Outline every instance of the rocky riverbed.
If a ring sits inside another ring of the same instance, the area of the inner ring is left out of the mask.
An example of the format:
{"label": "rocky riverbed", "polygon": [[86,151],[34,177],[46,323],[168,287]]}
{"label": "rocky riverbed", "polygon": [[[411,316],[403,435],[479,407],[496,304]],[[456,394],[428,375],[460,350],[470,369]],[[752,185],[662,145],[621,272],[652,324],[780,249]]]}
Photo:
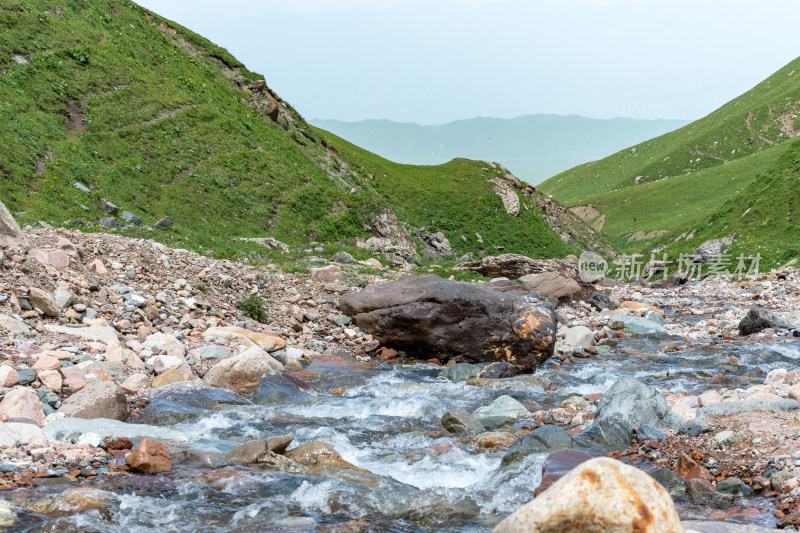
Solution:
{"label": "rocky riverbed", "polygon": [[[404,276],[371,260],[367,272],[348,260],[296,275],[203,256],[121,236],[47,229],[26,232],[26,242],[5,247],[0,268],[0,384],[3,395],[0,404],[0,523],[12,531],[474,531],[488,531],[533,499],[542,480],[547,487],[590,457],[610,456],[650,474],[672,495],[681,520],[710,519],[775,528],[800,526],[800,375],[796,371],[800,349],[793,335],[799,293],[797,271],[790,268],[741,283],[717,277],[666,289],[604,281],[574,302],[555,294],[533,294],[503,280],[478,287],[507,295],[492,305],[515,302],[508,328],[491,335],[554,335],[536,349],[536,360],[515,359],[515,351],[484,350],[478,361],[450,329],[447,350],[430,341],[421,352],[372,329],[370,320],[344,314],[340,299]],[[430,340],[442,322],[413,308],[390,324]],[[261,322],[246,316],[243,302],[254,295],[264,300]],[[716,531],[711,524],[684,523],[689,530]],[[534,374],[519,373],[514,361],[536,367]],[[753,307],[765,310],[745,321],[745,336],[739,326]],[[601,464],[599,472],[616,472],[615,467]]]}

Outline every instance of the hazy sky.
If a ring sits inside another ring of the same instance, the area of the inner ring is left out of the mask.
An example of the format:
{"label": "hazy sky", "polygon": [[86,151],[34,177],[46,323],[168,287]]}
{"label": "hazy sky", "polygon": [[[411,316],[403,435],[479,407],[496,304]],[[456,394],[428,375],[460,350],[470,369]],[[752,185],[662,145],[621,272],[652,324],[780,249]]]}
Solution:
{"label": "hazy sky", "polygon": [[800,6],[799,0],[504,0],[136,0],[141,4],[223,45],[251,69],[264,75],[269,85],[307,118],[354,120],[377,118],[432,124],[477,116],[510,117],[533,113],[578,114],[591,117],[698,118],[739,95],[800,54],[797,35]]}

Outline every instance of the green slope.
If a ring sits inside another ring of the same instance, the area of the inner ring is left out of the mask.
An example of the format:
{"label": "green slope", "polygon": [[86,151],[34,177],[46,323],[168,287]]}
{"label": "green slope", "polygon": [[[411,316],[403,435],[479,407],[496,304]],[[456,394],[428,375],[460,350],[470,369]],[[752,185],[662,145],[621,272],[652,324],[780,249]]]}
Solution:
{"label": "green slope", "polygon": [[[292,243],[327,242],[367,236],[363,223],[389,204],[414,225],[447,230],[481,228],[495,246],[539,257],[572,252],[532,213],[516,219],[495,214],[503,204],[475,179],[483,163],[462,161],[436,168],[402,167],[390,192],[382,193],[357,167],[330,147],[302,118],[229,53],[205,39],[126,0],[4,0],[0,14],[0,197],[23,223],[41,220],[60,225],[96,220],[105,215],[99,207],[104,198],[136,214],[148,225],[169,214],[177,221],[171,229],[156,234],[141,228],[130,233],[156,238],[172,244],[227,255],[252,245],[231,243],[234,236],[256,237],[271,236]],[[421,195],[420,190],[443,190],[448,200],[459,200],[451,210],[441,211],[437,205],[446,199]],[[460,251],[481,251],[473,236],[455,245]],[[447,178],[446,188],[427,182]],[[77,182],[91,189],[87,194],[72,185]]]}
{"label": "green slope", "polygon": [[757,254],[762,257],[761,271],[782,265],[791,260],[800,258],[800,214],[797,200],[800,195],[800,139],[784,144],[785,148],[765,172],[753,180],[708,218],[685,227],[683,233],[691,238],[676,241],[673,234],[654,241],[652,245],[666,248],[671,258],[677,258],[680,253],[690,253],[700,244],[710,239],[721,238],[735,232],[736,238],[728,251],[735,266],[738,254],[749,256]]}
{"label": "green slope", "polygon": [[[670,253],[687,249],[696,240],[675,242],[681,234],[706,235],[706,225],[719,209],[748,188],[761,175],[780,167],[783,155],[789,148],[791,139],[800,132],[800,58],[795,60],[750,91],[726,104],[706,117],[680,129],[629,148],[600,161],[585,164],[553,177],[540,185],[541,189],[567,205],[592,205],[605,218],[602,232],[616,249],[622,252],[645,252],[665,249]],[[754,246],[767,244],[766,237],[755,235]]]}
{"label": "green slope", "polygon": [[787,140],[796,130],[800,131],[800,122],[797,117],[800,112],[800,57],[746,93],[731,101],[709,115],[684,127],[617,153],[602,160],[582,165],[552,177],[541,184],[541,188],[560,202],[571,205],[582,203],[584,198],[634,186],[636,178],[640,176],[642,182],[693,174],[705,169],[719,166],[759,152]]}
{"label": "green slope", "polygon": [[490,179],[502,179],[506,172],[485,163],[477,165],[474,161],[458,159],[436,166],[417,166],[395,163],[378,156],[323,130],[317,130],[352,166],[359,174],[369,176],[371,186],[390,205],[394,206],[397,216],[413,226],[443,231],[458,255],[471,251],[485,252],[490,255],[505,252],[523,253],[532,257],[558,257],[576,251],[561,240],[553,231],[539,210],[526,198],[519,194],[522,207],[519,217],[510,217],[506,212],[500,199],[493,191]]}

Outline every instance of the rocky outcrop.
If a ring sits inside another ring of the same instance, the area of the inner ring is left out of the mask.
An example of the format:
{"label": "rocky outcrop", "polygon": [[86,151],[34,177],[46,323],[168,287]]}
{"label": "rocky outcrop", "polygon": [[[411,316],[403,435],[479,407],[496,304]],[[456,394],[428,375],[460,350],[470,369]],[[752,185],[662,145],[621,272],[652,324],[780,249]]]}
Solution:
{"label": "rocky outcrop", "polygon": [[734,234],[731,234],[724,238],[710,240],[703,243],[698,247],[695,250],[692,257],[692,261],[697,264],[708,264],[712,262],[722,254],[726,248],[732,244],[734,240]]}
{"label": "rocky outcrop", "polygon": [[520,215],[520,200],[515,190],[510,186],[508,182],[498,179],[493,179],[489,182],[494,183],[493,190],[501,199],[507,214],[515,217]]}
{"label": "rocky outcrop", "polygon": [[534,500],[502,521],[494,528],[493,533],[561,533],[569,531],[591,533],[626,532],[649,533],[683,533],[684,529],[670,496],[660,484],[649,476],[636,468],[608,458],[597,458],[582,463],[556,482]]}
{"label": "rocky outcrop", "polygon": [[429,258],[438,258],[444,256],[449,256],[453,254],[453,250],[449,241],[442,231],[434,233],[421,233],[420,237],[428,248],[423,254],[424,255]]}
{"label": "rocky outcrop", "polygon": [[0,201],[0,248],[4,248],[10,246],[23,247],[28,245],[27,239],[15,220],[4,204]]}
{"label": "rocky outcrop", "polygon": [[376,217],[369,230],[373,236],[365,241],[357,240],[356,245],[370,251],[382,253],[396,265],[405,266],[410,259],[419,257],[416,246],[410,238],[408,233],[401,224],[392,210],[387,208]]}
{"label": "rocky outcrop", "polygon": [[446,280],[434,275],[408,277],[381,285],[373,285],[360,292],[346,295],[340,300],[340,307],[344,313],[352,317],[361,329],[372,334],[386,345],[404,350],[408,353],[472,363],[502,361],[514,364],[520,372],[532,372],[553,354],[557,320],[554,311],[547,305],[526,295],[497,291],[488,286]]}

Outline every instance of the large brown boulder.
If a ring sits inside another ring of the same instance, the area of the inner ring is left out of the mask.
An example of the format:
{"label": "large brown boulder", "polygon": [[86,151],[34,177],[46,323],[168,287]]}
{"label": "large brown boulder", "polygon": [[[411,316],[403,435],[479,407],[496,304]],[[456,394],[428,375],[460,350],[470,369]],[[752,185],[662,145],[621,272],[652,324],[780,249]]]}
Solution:
{"label": "large brown boulder", "polygon": [[523,293],[497,290],[490,284],[475,284],[444,280],[434,274],[416,277],[406,277],[390,283],[370,286],[360,292],[346,295],[340,300],[340,309],[353,318],[361,329],[372,334],[387,346],[404,350],[409,354],[427,358],[432,356],[472,363],[503,361],[514,364],[520,372],[533,372],[554,353],[557,319],[554,310],[546,304]]}

